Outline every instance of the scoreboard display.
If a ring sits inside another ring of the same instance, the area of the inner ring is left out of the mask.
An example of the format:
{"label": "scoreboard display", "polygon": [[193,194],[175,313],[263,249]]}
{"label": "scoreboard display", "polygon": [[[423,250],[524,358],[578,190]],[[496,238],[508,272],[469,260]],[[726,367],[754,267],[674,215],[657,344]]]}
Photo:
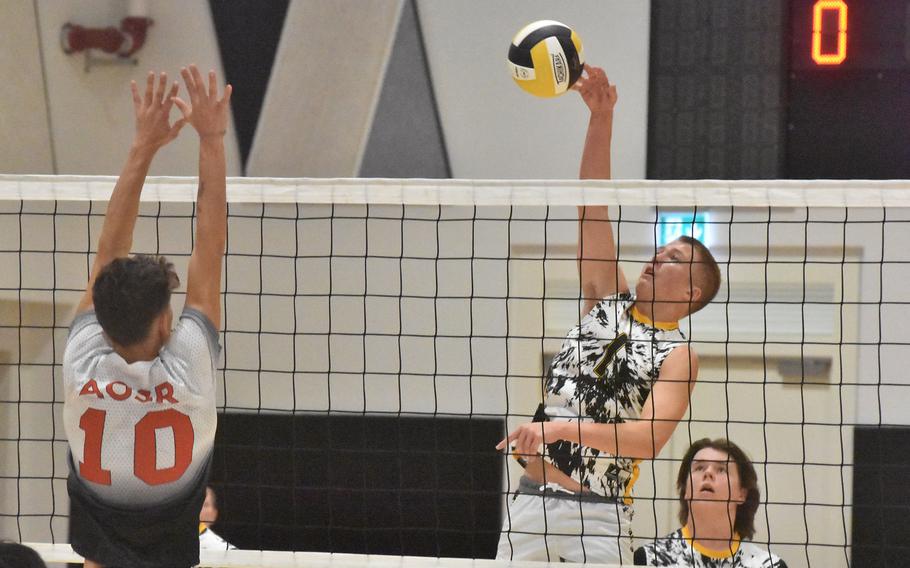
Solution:
{"label": "scoreboard display", "polygon": [[786,153],[783,177],[803,179],[910,179],[910,0],[789,0],[789,62],[784,100],[786,108]]}

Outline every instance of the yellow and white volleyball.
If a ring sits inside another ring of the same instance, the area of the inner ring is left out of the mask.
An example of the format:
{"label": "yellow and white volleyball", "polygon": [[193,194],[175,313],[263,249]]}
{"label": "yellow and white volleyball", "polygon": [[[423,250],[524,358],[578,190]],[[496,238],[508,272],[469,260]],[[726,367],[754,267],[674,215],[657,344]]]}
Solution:
{"label": "yellow and white volleyball", "polygon": [[509,49],[508,62],[513,78],[520,87],[533,95],[541,97],[553,97],[565,93],[582,74],[584,59],[581,40],[574,30],[562,23],[550,20],[540,20],[527,25],[516,34]]}

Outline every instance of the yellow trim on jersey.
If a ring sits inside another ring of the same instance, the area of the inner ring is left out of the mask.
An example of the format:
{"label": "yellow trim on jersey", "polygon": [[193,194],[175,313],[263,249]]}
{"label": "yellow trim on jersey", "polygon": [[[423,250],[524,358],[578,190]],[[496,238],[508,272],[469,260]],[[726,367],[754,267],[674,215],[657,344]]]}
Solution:
{"label": "yellow trim on jersey", "polygon": [[624,504],[629,505],[633,504],[634,500],[631,496],[634,484],[636,483],[638,478],[640,474],[640,470],[639,465],[641,463],[641,459],[633,461],[633,472],[630,480],[624,492],[623,499]]}
{"label": "yellow trim on jersey", "polygon": [[639,322],[657,329],[667,331],[679,329],[679,322],[655,322],[642,313],[634,304],[631,309],[631,316]]}
{"label": "yellow trim on jersey", "polygon": [[527,458],[513,449],[513,450],[510,454],[512,458],[516,460],[521,466],[523,468],[527,467]]}
{"label": "yellow trim on jersey", "polygon": [[207,525],[204,523],[200,522],[199,525],[199,534],[202,535],[207,529]]}
{"label": "yellow trim on jersey", "polygon": [[683,536],[692,548],[704,556],[713,559],[723,559],[730,558],[738,552],[740,545],[740,538],[738,534],[734,534],[731,547],[724,551],[711,550],[695,542],[688,530],[686,526],[682,526],[681,531]]}

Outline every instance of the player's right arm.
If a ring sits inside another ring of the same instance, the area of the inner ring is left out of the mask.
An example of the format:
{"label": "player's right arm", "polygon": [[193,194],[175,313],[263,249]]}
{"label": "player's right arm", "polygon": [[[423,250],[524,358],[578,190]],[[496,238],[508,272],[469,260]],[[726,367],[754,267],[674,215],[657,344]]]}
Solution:
{"label": "player's right arm", "polygon": [[144,96],[140,96],[136,82],[131,82],[131,88],[135,115],[136,131],[126,162],[117,181],[107,208],[95,258],[86,290],[77,308],[77,312],[83,312],[93,306],[92,288],[99,271],[116,258],[127,256],[131,250],[135,223],[138,213],[140,194],[153,157],[160,148],[176,138],[185,123],[182,119],[170,124],[169,117],[173,97],[177,94],[178,86],[175,81],[169,90],[166,73],[160,73],[157,82],[153,72],[148,73]]}
{"label": "player's right arm", "polygon": [[[583,313],[587,313],[602,299],[620,292],[627,292],[629,288],[623,273],[618,264],[613,231],[607,206],[579,206],[579,219],[578,265],[584,304]],[[586,76],[581,77],[573,88],[577,90],[590,111],[589,121],[580,170],[580,179],[611,179],[611,150],[613,110],[617,100],[616,87],[610,84],[602,68],[585,65]]]}
{"label": "player's right arm", "polygon": [[200,137],[199,162],[199,185],[197,195],[197,217],[194,248],[189,261],[186,306],[199,310],[208,317],[217,330],[220,326],[220,299],[222,264],[226,241],[227,221],[226,188],[226,164],[224,138],[226,133],[232,88],[229,84],[218,98],[218,82],[214,71],[209,72],[208,85],[195,65],[180,70],[190,97],[189,104],[178,98],[175,102],[187,121],[194,127]]}

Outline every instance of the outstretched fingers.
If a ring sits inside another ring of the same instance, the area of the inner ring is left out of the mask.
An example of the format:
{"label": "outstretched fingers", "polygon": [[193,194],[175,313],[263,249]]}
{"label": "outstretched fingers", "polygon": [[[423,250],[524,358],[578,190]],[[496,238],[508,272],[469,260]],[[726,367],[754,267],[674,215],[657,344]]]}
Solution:
{"label": "outstretched fingers", "polygon": [[184,100],[174,97],[173,104],[177,106],[185,118],[203,138],[216,135],[223,135],[226,131],[228,118],[227,105],[231,97],[232,89],[229,85],[224,87],[222,98],[218,98],[219,83],[217,75],[214,70],[207,71],[207,79],[194,63],[181,69],[181,74],[186,84],[189,97],[189,101]]}
{"label": "outstretched fingers", "polygon": [[158,84],[154,95],[153,102],[159,105],[163,104],[165,101],[165,95],[167,91],[167,84],[168,86],[167,76],[166,72],[161,71],[158,77]]}
{"label": "outstretched fingers", "polygon": [[135,81],[131,81],[130,86],[132,97],[133,104],[135,113],[138,113],[141,108],[142,104],[142,99],[139,93],[138,86]]}
{"label": "outstretched fingers", "polygon": [[195,64],[191,64],[189,68],[194,84],[194,89],[196,90],[197,96],[205,94],[205,84],[204,79],[198,68]]}
{"label": "outstretched fingers", "polygon": [[187,89],[188,94],[190,98],[190,103],[195,104],[197,96],[196,87],[195,82],[191,73],[187,67],[183,67],[180,72]]}
{"label": "outstretched fingers", "polygon": [[191,114],[192,110],[191,106],[180,98],[175,96],[171,99],[183,116],[182,121],[186,122],[189,118]]}
{"label": "outstretched fingers", "polygon": [[208,95],[212,100],[216,100],[217,96],[218,86],[215,71],[210,69],[208,76],[209,82],[209,86]]}
{"label": "outstretched fingers", "polygon": [[146,88],[143,102],[146,107],[150,106],[152,102],[153,98],[154,88],[155,75],[153,71],[149,71],[147,75]]}
{"label": "outstretched fingers", "polygon": [[177,94],[179,90],[179,83],[176,81],[174,81],[163,103],[163,109],[165,112],[169,112],[173,105]]}
{"label": "outstretched fingers", "polygon": [[232,87],[229,83],[225,88],[220,104],[225,105],[229,105],[232,92]]}

